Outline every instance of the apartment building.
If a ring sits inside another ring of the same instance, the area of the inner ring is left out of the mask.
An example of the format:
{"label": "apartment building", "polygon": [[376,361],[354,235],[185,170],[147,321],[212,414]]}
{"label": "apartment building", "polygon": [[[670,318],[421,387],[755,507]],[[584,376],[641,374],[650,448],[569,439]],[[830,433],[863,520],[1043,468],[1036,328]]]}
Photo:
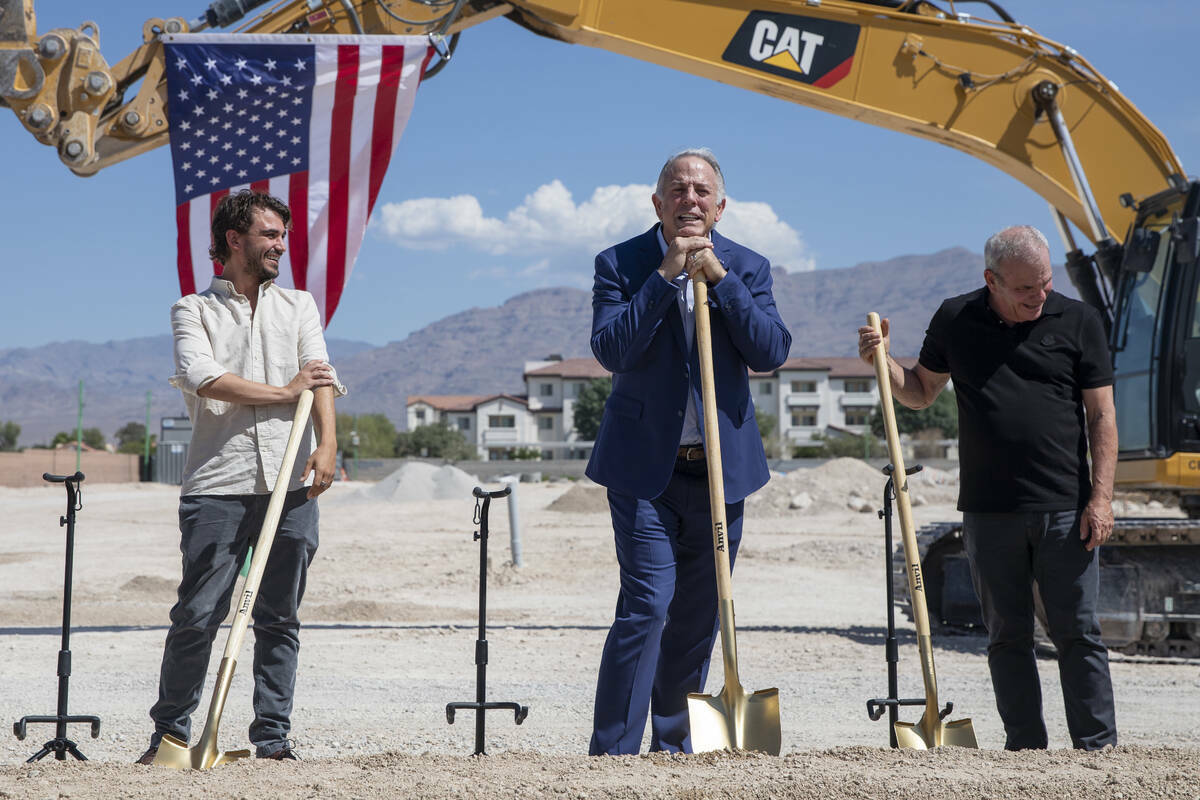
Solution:
{"label": "apartment building", "polygon": [[[592,358],[564,358],[551,356],[544,360],[524,363],[525,395],[410,395],[407,404],[407,429],[442,421],[458,429],[477,448],[480,459],[497,460],[510,459],[513,449],[538,450],[542,459],[587,458],[592,442],[581,441],[574,429],[574,404],[580,392],[591,380],[611,375]],[[869,419],[878,403],[874,369],[857,358],[791,358],[772,373],[750,373],[750,386],[756,410],[776,416],[778,433],[788,453],[788,446],[812,444],[816,434],[823,438],[848,434],[860,435],[869,431]],[[900,358],[901,365],[913,367],[916,358]]]}
{"label": "apartment building", "polygon": [[[830,435],[849,434],[860,435],[869,431],[869,420],[878,403],[878,398],[874,368],[857,358],[832,358],[790,358],[775,371],[768,373],[751,373],[750,384],[756,409],[773,415],[779,420],[778,431],[785,444],[802,445],[813,443],[815,434],[827,439]],[[915,366],[916,358],[899,358],[898,362],[907,367]]]}

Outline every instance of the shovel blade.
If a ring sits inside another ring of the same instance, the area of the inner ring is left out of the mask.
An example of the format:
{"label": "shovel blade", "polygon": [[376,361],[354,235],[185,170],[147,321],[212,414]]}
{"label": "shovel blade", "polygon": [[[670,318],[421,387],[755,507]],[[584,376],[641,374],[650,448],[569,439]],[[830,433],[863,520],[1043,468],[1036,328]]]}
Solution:
{"label": "shovel blade", "polygon": [[930,722],[924,718],[918,723],[896,722],[894,728],[898,747],[909,749],[929,749],[945,746],[954,746],[978,749],[978,745],[971,719],[966,719],[943,723],[938,718]]}
{"label": "shovel blade", "polygon": [[690,724],[692,751],[696,753],[728,749],[755,750],[778,756],[781,749],[781,732],[778,689],[767,689],[748,694],[739,687],[732,691],[727,687],[719,695],[692,693],[687,698]]}
{"label": "shovel blade", "polygon": [[153,763],[155,765],[178,769],[207,769],[252,756],[250,750],[243,750],[220,752],[215,745],[215,737],[204,738],[195,746],[190,748],[184,743],[169,734],[163,736]]}

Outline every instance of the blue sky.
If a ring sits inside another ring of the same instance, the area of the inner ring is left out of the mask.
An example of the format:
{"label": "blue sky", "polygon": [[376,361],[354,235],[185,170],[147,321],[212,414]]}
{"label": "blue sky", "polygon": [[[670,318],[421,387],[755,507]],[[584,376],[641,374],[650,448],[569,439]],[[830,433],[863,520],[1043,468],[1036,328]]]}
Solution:
{"label": "blue sky", "polygon": [[[986,236],[1003,225],[1029,221],[1050,234],[1056,260],[1062,255],[1043,200],[1008,176],[974,159],[941,146],[603,51],[544,40],[501,18],[466,31],[452,64],[421,88],[409,124],[380,193],[374,221],[328,335],[383,345],[456,311],[499,304],[515,294],[545,286],[589,287],[594,252],[653,221],[648,189],[667,154],[699,143],[714,148],[726,172],[730,205],[722,229],[790,269],[827,269],[960,245],[979,251]],[[0,194],[0,226],[11,295],[0,318],[0,349],[75,339],[96,342],[168,333],[168,307],[177,297],[172,171],[165,146],[83,180],[68,172],[51,149],[35,143],[7,110],[0,110],[0,137],[5,191]],[[1200,108],[1188,69],[1200,31],[1194,0],[1130,4],[1116,0],[1000,0],[1011,15],[1048,37],[1072,46],[1108,77],[1163,131],[1189,172],[1200,170]],[[36,3],[39,32],[96,21],[105,57],[114,64],[137,46],[143,21],[156,16],[196,17],[205,2],[126,0],[119,4],[42,0]]]}

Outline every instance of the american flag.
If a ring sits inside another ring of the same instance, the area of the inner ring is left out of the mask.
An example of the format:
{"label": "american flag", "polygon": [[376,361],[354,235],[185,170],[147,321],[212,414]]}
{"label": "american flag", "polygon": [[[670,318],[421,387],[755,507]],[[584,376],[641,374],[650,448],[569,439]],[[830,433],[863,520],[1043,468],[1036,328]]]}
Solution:
{"label": "american flag", "polygon": [[278,284],[312,292],[325,325],[330,322],[349,277],[391,155],[410,115],[418,84],[432,51],[425,37],[222,34],[164,35],[169,98],[170,139],[176,191],[177,263],[182,295],[205,290],[222,267],[208,259],[211,214],[221,197],[244,188],[271,193],[289,205],[293,219]]}

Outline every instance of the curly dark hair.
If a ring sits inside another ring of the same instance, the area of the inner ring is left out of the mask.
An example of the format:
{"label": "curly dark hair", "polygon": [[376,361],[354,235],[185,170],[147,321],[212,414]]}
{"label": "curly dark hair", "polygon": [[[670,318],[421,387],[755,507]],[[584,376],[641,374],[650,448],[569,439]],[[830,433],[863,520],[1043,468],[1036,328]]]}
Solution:
{"label": "curly dark hair", "polygon": [[252,222],[253,209],[259,209],[272,211],[279,215],[286,228],[290,229],[291,213],[283,202],[268,194],[245,189],[234,194],[227,195],[219,201],[213,213],[211,228],[212,243],[209,249],[209,257],[214,261],[224,264],[231,254],[226,239],[226,232],[232,229],[242,234],[248,233]]}

